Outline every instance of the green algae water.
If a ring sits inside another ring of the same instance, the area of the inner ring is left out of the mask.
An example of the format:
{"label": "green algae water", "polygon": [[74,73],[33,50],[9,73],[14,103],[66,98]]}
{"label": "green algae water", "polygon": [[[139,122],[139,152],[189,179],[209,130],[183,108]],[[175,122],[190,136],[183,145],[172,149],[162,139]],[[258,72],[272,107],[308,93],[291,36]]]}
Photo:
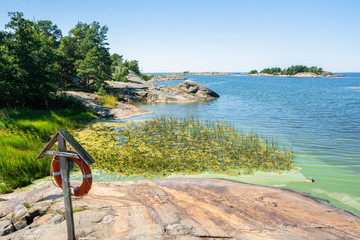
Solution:
{"label": "green algae water", "polygon": [[[226,121],[231,123],[241,131],[253,131],[268,138],[273,138],[292,148],[296,155],[294,163],[301,168],[300,175],[295,172],[283,174],[270,174],[258,173],[254,175],[238,177],[236,179],[242,181],[267,185],[291,188],[307,192],[313,195],[325,198],[336,205],[355,212],[360,213],[360,87],[360,73],[344,73],[347,77],[339,78],[304,78],[247,76],[236,73],[229,76],[185,76],[206,86],[218,93],[221,97],[213,101],[188,104],[153,104],[141,105],[140,107],[153,111],[154,114],[133,118],[133,120],[142,120],[161,116],[188,117]],[[170,86],[180,83],[181,81],[158,82],[157,85],[166,85]],[[194,177],[230,177],[218,175],[202,174]],[[316,181],[312,183],[304,181],[306,177],[311,177]]]}

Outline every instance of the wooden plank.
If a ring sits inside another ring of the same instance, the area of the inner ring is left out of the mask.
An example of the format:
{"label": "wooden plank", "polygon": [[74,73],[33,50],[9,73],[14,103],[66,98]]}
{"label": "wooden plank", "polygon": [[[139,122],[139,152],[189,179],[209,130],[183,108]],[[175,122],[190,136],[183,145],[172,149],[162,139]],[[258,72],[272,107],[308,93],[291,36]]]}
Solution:
{"label": "wooden plank", "polygon": [[88,165],[90,165],[95,162],[94,160],[86,151],[66,129],[65,128],[58,131],[58,132],[69,144],[80,156]]}
{"label": "wooden plank", "polygon": [[[60,156],[60,161],[61,171],[62,181],[64,200],[65,211],[67,230],[68,240],[75,240],[75,235],[74,224],[73,213],[71,197],[70,188],[70,184],[68,181],[69,167],[68,160],[66,157]],[[58,140],[59,150],[61,152],[65,152],[66,150],[66,142],[62,135],[58,135],[57,140]]]}
{"label": "wooden plank", "polygon": [[44,157],[45,157],[46,154],[44,153],[49,150],[50,150],[57,141],[57,136],[60,134],[57,132],[48,143],[45,147],[39,154],[36,158],[37,159]]}
{"label": "wooden plank", "polygon": [[77,154],[73,153],[64,152],[54,151],[45,151],[44,154],[49,155],[55,155],[63,157],[67,157],[79,159],[80,158]]}

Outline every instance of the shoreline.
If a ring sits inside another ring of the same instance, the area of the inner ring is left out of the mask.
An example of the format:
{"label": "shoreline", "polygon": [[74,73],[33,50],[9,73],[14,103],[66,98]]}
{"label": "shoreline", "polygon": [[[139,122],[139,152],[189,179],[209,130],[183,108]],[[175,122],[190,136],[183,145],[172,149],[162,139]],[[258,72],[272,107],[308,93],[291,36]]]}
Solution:
{"label": "shoreline", "polygon": [[65,93],[81,102],[85,107],[90,109],[98,113],[102,118],[106,118],[113,117],[119,119],[124,119],[153,113],[154,112],[150,111],[134,106],[134,105],[118,102],[117,107],[106,107],[102,106],[96,102],[95,98],[96,97],[91,94],[86,93],[82,92],[70,91],[66,91]]}

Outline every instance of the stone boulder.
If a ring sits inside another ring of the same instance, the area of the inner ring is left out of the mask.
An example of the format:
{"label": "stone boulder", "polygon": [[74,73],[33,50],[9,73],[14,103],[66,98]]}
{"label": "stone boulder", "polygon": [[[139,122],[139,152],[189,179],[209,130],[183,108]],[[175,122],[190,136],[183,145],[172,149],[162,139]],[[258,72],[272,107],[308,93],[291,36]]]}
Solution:
{"label": "stone boulder", "polygon": [[212,98],[216,98],[220,97],[219,95],[212,90],[202,85],[201,84],[191,80],[186,80],[178,85],[176,86],[181,90],[191,94],[194,94],[198,96],[202,96]]}

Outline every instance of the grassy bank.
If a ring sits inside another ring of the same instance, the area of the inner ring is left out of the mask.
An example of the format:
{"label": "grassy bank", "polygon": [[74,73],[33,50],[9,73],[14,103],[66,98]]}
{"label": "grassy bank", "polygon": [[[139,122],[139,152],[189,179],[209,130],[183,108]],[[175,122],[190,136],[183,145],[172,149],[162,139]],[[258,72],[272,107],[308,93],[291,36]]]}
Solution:
{"label": "grassy bank", "polygon": [[293,169],[292,160],[293,155],[291,151],[280,151],[275,141],[266,140],[254,134],[241,135],[237,130],[227,123],[210,121],[204,122],[193,119],[160,118],[142,122],[110,123],[99,123],[88,126],[75,134],[77,139],[94,158],[97,162],[91,167],[96,167],[125,176],[144,176],[148,177],[165,176],[175,173],[194,174],[205,172],[222,173],[233,175],[238,175],[244,173],[251,173],[256,170],[267,171],[283,171]]}
{"label": "grassy bank", "polygon": [[48,175],[50,167],[50,156],[42,159],[35,160],[36,157],[57,130],[62,128],[66,128],[70,130],[74,130],[82,127],[91,120],[97,117],[95,114],[84,109],[81,105],[74,104],[66,109],[40,110],[13,110],[6,109],[0,110],[0,193],[10,192],[15,188],[30,184],[32,180]]}

